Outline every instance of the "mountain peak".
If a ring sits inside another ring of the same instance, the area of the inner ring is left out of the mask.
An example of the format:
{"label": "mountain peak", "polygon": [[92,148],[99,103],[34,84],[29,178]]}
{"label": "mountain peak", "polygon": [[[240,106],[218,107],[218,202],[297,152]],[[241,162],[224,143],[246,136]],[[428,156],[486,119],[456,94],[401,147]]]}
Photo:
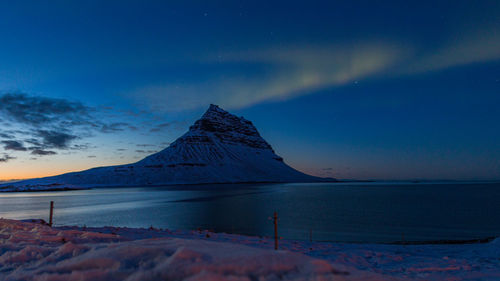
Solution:
{"label": "mountain peak", "polygon": [[211,104],[205,114],[190,127],[188,132],[185,137],[190,139],[195,135],[197,140],[201,136],[207,137],[208,136],[213,137],[224,143],[233,144],[237,144],[249,146],[256,148],[269,149],[273,150],[270,145],[262,138],[253,124],[249,121],[242,117],[239,117],[228,112],[216,105]]}
{"label": "mountain peak", "polygon": [[217,105],[213,104],[210,104],[209,108],[207,109],[206,113],[211,112],[217,112],[226,113],[228,112],[224,110]]}
{"label": "mountain peak", "polygon": [[211,103],[209,107],[204,114],[201,119],[221,119],[237,117],[235,115],[231,114],[218,106],[219,105],[212,104]]}

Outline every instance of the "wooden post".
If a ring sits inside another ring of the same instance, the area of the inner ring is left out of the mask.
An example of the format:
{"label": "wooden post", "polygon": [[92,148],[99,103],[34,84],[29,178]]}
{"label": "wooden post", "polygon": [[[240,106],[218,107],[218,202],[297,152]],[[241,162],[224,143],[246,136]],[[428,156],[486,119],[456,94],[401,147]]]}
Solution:
{"label": "wooden post", "polygon": [[274,226],[275,245],[275,250],[278,250],[278,230],[277,226],[278,216],[276,211],[275,210],[273,218]]}
{"label": "wooden post", "polygon": [[49,226],[52,227],[53,221],[53,213],[54,203],[52,200],[50,203],[50,211],[49,222]]}

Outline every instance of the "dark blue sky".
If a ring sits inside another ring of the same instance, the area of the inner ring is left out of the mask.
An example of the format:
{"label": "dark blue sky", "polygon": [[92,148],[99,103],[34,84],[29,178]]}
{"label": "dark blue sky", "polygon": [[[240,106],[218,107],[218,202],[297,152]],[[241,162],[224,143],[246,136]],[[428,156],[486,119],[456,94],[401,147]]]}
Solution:
{"label": "dark blue sky", "polygon": [[130,162],[163,148],[180,135],[213,103],[253,121],[266,139],[289,164],[304,171],[318,175],[362,179],[500,179],[500,71],[500,1],[277,1],[176,1],[172,4],[165,1],[14,1],[0,4],[0,117],[0,179],[46,175],[96,166]]}

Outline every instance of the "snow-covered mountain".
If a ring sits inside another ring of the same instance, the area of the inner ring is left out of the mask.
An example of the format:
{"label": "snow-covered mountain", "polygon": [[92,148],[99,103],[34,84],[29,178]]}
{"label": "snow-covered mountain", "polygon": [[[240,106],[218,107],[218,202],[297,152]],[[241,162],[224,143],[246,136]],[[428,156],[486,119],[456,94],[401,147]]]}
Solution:
{"label": "snow-covered mountain", "polygon": [[0,190],[37,190],[105,186],[126,186],[180,184],[222,183],[267,182],[308,182],[325,181],[326,179],[311,176],[298,171],[285,164],[282,158],[276,154],[272,148],[260,135],[252,123],[244,118],[233,115],[215,105],[211,105],[204,115],[191,126],[187,132],[168,147],[133,164],[95,168],[79,172],[75,172],[51,177],[27,180],[0,186]]}

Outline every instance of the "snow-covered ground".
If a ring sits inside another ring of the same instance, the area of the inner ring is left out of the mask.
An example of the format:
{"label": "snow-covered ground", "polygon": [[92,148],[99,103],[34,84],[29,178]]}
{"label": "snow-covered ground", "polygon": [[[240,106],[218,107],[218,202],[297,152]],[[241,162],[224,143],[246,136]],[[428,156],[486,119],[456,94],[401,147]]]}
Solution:
{"label": "snow-covered ground", "polygon": [[280,240],[280,251],[273,251],[273,239],[199,231],[174,231],[155,229],[139,229],[108,227],[98,228],[64,227],[51,228],[38,222],[24,222],[0,219],[0,280],[500,280],[500,239],[484,244],[448,245],[415,245],[411,246],[355,244],[321,243],[287,240]]}

